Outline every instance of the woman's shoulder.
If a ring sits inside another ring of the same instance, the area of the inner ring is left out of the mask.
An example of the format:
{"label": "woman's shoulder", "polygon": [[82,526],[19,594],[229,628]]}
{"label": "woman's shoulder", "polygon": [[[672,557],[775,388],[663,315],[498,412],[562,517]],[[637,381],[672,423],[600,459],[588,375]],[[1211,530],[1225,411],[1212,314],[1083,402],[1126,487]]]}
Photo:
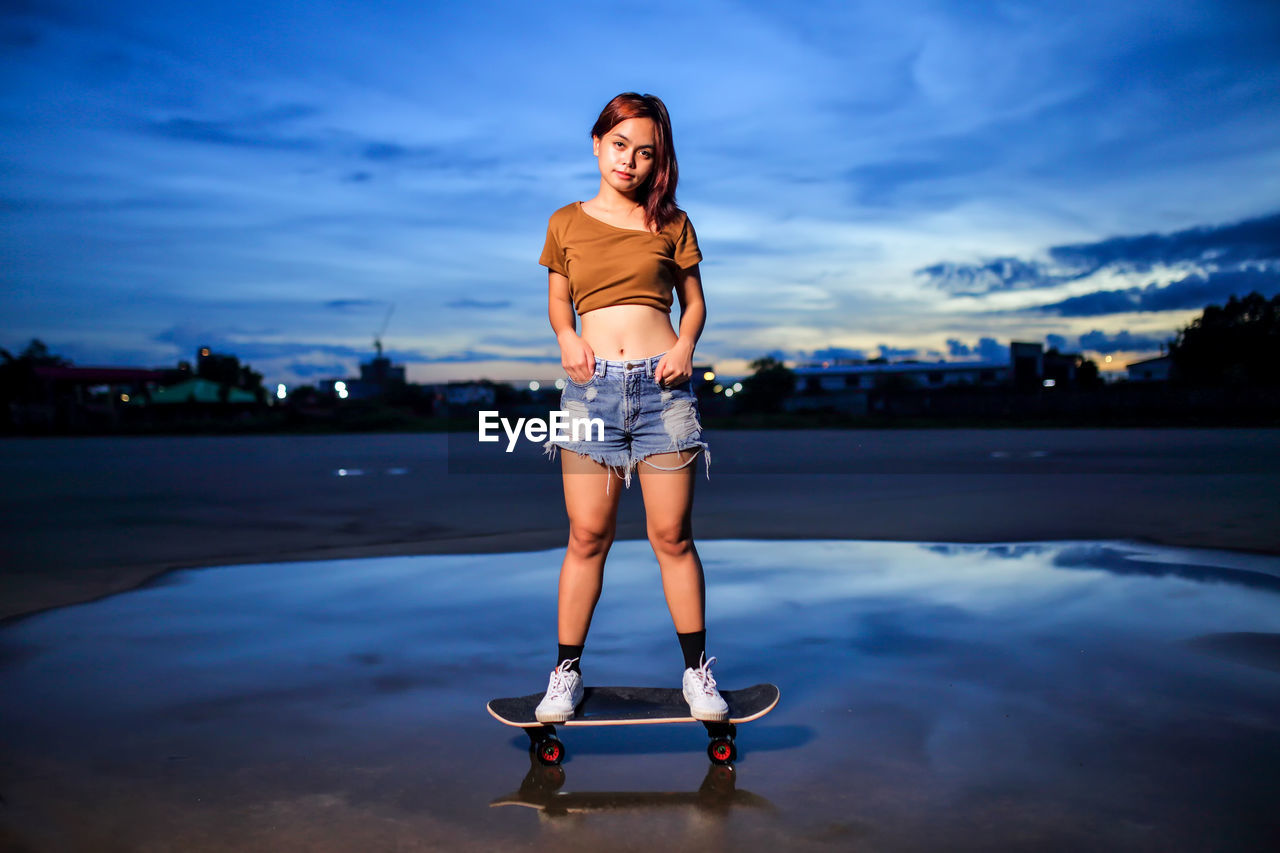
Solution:
{"label": "woman's shoulder", "polygon": [[686,211],[681,208],[676,208],[673,216],[669,222],[667,228],[679,231],[684,227],[685,223],[689,221],[689,217]]}
{"label": "woman's shoulder", "polygon": [[674,236],[680,235],[687,227],[691,227],[690,218],[684,209],[677,208],[673,216],[661,232]]}
{"label": "woman's shoulder", "polygon": [[563,222],[574,215],[575,211],[579,204],[577,201],[573,201],[557,209],[550,215],[549,220],[552,223]]}

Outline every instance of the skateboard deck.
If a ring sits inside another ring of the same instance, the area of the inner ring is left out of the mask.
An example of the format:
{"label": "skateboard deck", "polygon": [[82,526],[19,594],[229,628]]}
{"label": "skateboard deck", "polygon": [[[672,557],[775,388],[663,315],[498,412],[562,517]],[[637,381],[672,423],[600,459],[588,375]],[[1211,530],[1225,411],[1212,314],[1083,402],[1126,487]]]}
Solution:
{"label": "skateboard deck", "polygon": [[728,720],[720,722],[699,721],[692,717],[680,689],[643,687],[587,687],[573,719],[552,724],[537,721],[534,710],[545,694],[540,693],[519,697],[492,699],[487,706],[490,715],[504,724],[525,729],[532,743],[531,751],[544,765],[559,764],[565,755],[563,745],[556,736],[554,726],[636,725],[703,722],[712,738],[708,751],[713,761],[720,764],[730,763],[737,756],[734,741],[737,724],[753,721],[770,712],[778,703],[781,694],[776,685],[759,684],[744,689],[720,691],[729,708]]}

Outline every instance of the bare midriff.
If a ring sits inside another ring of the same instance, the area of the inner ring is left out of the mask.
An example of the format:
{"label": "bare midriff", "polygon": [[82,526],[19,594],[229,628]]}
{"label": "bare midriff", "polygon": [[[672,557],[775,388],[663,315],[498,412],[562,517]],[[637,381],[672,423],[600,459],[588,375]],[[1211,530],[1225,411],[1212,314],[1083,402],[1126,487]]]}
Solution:
{"label": "bare midriff", "polygon": [[621,360],[631,358],[645,358],[668,351],[679,339],[672,326],[670,315],[664,311],[645,305],[622,304],[595,309],[581,315],[582,328],[581,336],[590,346],[596,357],[608,360]]}

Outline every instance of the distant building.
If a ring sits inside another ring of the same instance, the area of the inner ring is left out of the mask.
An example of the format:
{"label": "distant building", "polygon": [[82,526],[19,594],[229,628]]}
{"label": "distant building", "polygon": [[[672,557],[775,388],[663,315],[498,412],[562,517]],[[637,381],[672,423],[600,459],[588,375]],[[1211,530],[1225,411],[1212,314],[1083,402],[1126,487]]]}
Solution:
{"label": "distant building", "polygon": [[954,385],[990,386],[1008,384],[1012,370],[1007,362],[905,362],[877,364],[853,363],[850,359],[800,365],[792,369],[796,377],[796,392],[802,394],[808,392],[838,392],[850,390],[872,390],[894,376],[894,382],[905,382],[924,388],[936,388]]}
{"label": "distant building", "polygon": [[449,405],[464,406],[492,406],[495,401],[495,392],[493,387],[475,382],[451,382],[446,385],[444,394],[445,400]]}
{"label": "distant building", "polygon": [[1170,372],[1172,360],[1169,354],[1157,357],[1127,364],[1126,369],[1129,381],[1140,382],[1147,382],[1168,381],[1170,377]]}
{"label": "distant building", "polygon": [[796,378],[795,395],[782,402],[785,411],[830,408],[856,415],[866,415],[870,409],[870,396],[878,389],[904,386],[936,389],[951,386],[1004,386],[1010,384],[1011,366],[1004,362],[927,362],[869,363],[846,359],[830,359],[791,368]]}
{"label": "distant building", "polygon": [[383,386],[406,382],[405,366],[393,366],[391,360],[383,356],[380,343],[378,349],[378,355],[370,361],[360,364],[361,374],[360,382]]}
{"label": "distant building", "polygon": [[342,383],[343,396],[348,399],[366,399],[380,397],[393,387],[406,385],[406,372],[404,366],[393,365],[390,359],[383,356],[381,341],[376,341],[377,355],[369,361],[360,364],[360,379],[333,379],[325,380],[324,385],[335,390],[338,383]]}
{"label": "distant building", "polygon": [[[207,414],[239,413],[259,405],[258,390],[245,389],[205,376],[193,376],[189,364],[175,368],[154,369],[110,366],[69,366],[37,365],[32,370],[33,383],[25,400],[11,402],[9,416],[10,423],[22,428],[44,429],[116,427],[127,417],[150,421],[150,413],[174,413],[181,417],[193,403]],[[210,355],[206,349],[200,353],[201,366],[213,373],[237,377],[248,375],[247,369],[227,360],[208,360]]]}
{"label": "distant building", "polygon": [[126,367],[113,367],[37,366],[32,370],[40,382],[79,390],[91,387],[100,387],[114,392],[141,393],[144,389],[158,386],[162,381],[170,380],[176,375],[176,371]]}
{"label": "distant building", "polygon": [[1043,380],[1052,380],[1053,384],[1059,387],[1068,387],[1076,384],[1078,376],[1077,370],[1081,362],[1080,354],[1070,353],[1060,353],[1054,350],[1042,354],[1042,385],[1048,384]]}
{"label": "distant building", "polygon": [[1045,375],[1045,368],[1043,347],[1041,343],[1012,341],[1010,345],[1010,356],[1013,384],[1017,389],[1028,389],[1042,386]]}
{"label": "distant building", "polygon": [[171,382],[183,375],[180,371],[108,366],[35,366],[33,370],[35,385],[27,400],[11,404],[9,416],[13,424],[24,427],[48,428],[60,425],[77,425],[93,418],[103,418],[112,422],[117,420],[122,409],[157,392],[164,382]]}
{"label": "distant building", "polygon": [[254,392],[222,384],[213,380],[199,377],[193,377],[178,383],[162,387],[152,392],[148,398],[142,397],[135,398],[132,402],[137,405],[150,405],[157,406],[195,403],[216,404],[256,404],[258,398]]}

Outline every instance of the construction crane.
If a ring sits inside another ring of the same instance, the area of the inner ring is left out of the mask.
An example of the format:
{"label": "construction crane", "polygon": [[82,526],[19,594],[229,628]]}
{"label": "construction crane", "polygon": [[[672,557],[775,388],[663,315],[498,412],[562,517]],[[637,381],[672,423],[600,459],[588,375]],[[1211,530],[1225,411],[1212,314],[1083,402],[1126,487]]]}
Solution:
{"label": "construction crane", "polygon": [[375,335],[375,346],[378,358],[382,358],[383,352],[382,341],[381,339],[387,328],[394,309],[394,303],[392,303],[389,308],[385,319],[380,330]]}

